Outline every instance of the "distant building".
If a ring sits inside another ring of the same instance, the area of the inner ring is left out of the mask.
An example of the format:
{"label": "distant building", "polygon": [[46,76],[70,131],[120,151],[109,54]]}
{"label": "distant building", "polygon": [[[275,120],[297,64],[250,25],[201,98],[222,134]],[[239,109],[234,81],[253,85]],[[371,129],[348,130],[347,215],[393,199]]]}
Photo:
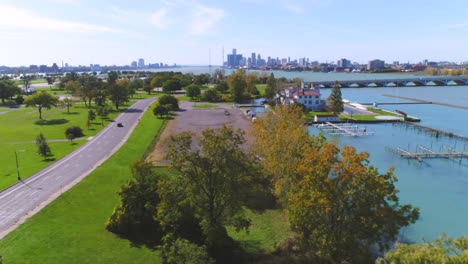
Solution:
{"label": "distant building", "polygon": [[132,61],[131,63],[131,67],[137,67],[137,62],[136,61]]}
{"label": "distant building", "polygon": [[143,58],[139,58],[138,61],[138,67],[145,67],[145,62]]}
{"label": "distant building", "polygon": [[54,72],[58,72],[59,71],[59,67],[58,67],[57,63],[53,63],[52,68],[51,66],[51,71]]}
{"label": "distant building", "polygon": [[39,69],[40,68],[36,65],[30,65],[29,68],[29,70],[33,72],[37,72]]}
{"label": "distant building", "polygon": [[242,54],[237,54],[237,50],[235,49],[233,49],[232,54],[228,54],[227,57],[227,66],[232,68],[236,68],[240,66],[243,66],[244,63]]}
{"label": "distant building", "polygon": [[343,58],[337,61],[337,67],[340,68],[350,68],[351,66],[351,61],[344,58]]}
{"label": "distant building", "polygon": [[385,68],[385,61],[376,59],[377,60],[373,60],[369,61],[367,66],[367,70],[371,71],[376,70],[380,70]]}
{"label": "distant building", "polygon": [[257,62],[256,53],[252,53],[251,56],[251,64],[254,68],[255,67],[257,66]]}
{"label": "distant building", "polygon": [[47,65],[40,65],[39,68],[39,72],[43,72],[43,73],[48,71],[48,69]]}

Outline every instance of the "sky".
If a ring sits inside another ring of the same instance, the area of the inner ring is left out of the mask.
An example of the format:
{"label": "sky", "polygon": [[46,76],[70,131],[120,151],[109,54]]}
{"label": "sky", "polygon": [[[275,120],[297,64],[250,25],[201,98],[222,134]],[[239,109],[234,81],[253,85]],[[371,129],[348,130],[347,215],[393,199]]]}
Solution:
{"label": "sky", "polygon": [[146,63],[164,62],[169,64],[192,65],[220,65],[224,48],[224,58],[236,48],[238,53],[248,57],[253,52],[261,54],[262,58],[273,57],[297,59],[304,57],[312,61],[329,62],[344,58],[361,63],[374,59],[416,63],[424,60],[461,62],[468,61],[468,1],[464,0],[351,0],[132,0],[0,0],[0,65],[15,66],[37,64],[67,63],[71,65],[127,65],[139,58],[144,58]]}

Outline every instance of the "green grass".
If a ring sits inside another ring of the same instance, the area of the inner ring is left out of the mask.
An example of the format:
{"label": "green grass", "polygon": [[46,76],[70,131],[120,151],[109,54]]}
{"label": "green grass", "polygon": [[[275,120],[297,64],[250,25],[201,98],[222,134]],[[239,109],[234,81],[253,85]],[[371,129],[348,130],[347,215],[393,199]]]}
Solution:
{"label": "green grass", "polygon": [[366,121],[374,121],[379,119],[374,118],[377,116],[373,115],[352,115],[352,117],[350,116],[340,116],[340,120],[349,120]]}
{"label": "green grass", "polygon": [[394,113],[390,112],[384,110],[371,107],[368,107],[367,110],[380,115],[393,116],[401,116]]}
{"label": "green grass", "polygon": [[193,104],[192,106],[193,108],[204,109],[208,109],[217,108],[218,106],[217,104],[201,103],[197,104]]}
{"label": "green grass", "polygon": [[246,210],[246,215],[251,221],[251,226],[248,232],[244,231],[236,232],[234,227],[228,227],[228,234],[234,239],[240,242],[242,246],[246,251],[247,253],[254,254],[267,254],[273,252],[278,244],[292,236],[289,227],[289,223],[286,216],[281,210],[277,209],[278,210],[267,210],[261,213],[255,213],[249,210]]}
{"label": "green grass", "polygon": [[[31,79],[30,84],[47,83],[47,80],[44,78],[37,78],[32,80]],[[23,80],[16,80],[16,82],[18,85],[22,85],[24,84]]]}
{"label": "green grass", "polygon": [[131,162],[139,159],[164,121],[155,118],[151,111],[147,111],[134,132],[122,148],[107,161],[77,185],[57,199],[3,239],[0,243],[0,253],[5,263],[46,263],[50,264],[59,263],[110,263],[114,264],[123,263],[159,263],[159,253],[144,247],[133,246],[128,240],[122,239],[105,230],[105,224],[119,200],[117,193],[122,185],[130,179],[131,175],[129,166]]}
{"label": "green grass", "polygon": [[[37,154],[37,148],[35,144],[35,138],[42,132],[48,141],[55,159],[61,158],[86,142],[86,140],[75,140],[73,144],[69,142],[50,142],[53,140],[65,140],[64,130],[71,126],[78,126],[82,128],[86,138],[92,136],[98,133],[103,127],[99,116],[95,122],[88,130],[86,127],[86,121],[88,114],[88,109],[83,105],[76,105],[70,108],[70,113],[66,113],[66,109],[54,108],[50,110],[43,110],[43,122],[39,121],[38,116],[38,112],[36,108],[27,108],[23,107],[16,109],[5,108],[5,107],[0,108],[0,112],[5,111],[10,111],[0,115],[0,122],[5,125],[0,126],[0,133],[1,137],[0,146],[0,167],[2,168],[0,176],[0,189],[3,189],[13,184],[17,181],[17,176],[15,156],[15,150],[18,156],[21,177],[26,178],[37,172],[52,163],[54,161],[44,161],[42,157]],[[109,114],[109,118],[114,118],[118,113]],[[106,125],[108,121],[103,122]]]}
{"label": "green grass", "polygon": [[259,91],[261,96],[265,96],[266,84],[257,84],[256,86],[258,90]]}

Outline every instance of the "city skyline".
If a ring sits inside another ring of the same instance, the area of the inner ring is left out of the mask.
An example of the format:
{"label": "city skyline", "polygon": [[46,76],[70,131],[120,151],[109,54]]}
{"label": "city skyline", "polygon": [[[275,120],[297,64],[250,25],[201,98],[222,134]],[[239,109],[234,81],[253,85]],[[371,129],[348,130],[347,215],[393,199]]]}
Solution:
{"label": "city skyline", "polygon": [[258,52],[265,58],[269,56],[294,59],[307,58],[314,61],[331,62],[344,58],[364,64],[375,59],[415,63],[425,60],[462,62],[468,60],[468,37],[465,33],[468,29],[468,19],[463,15],[468,3],[456,0],[449,4],[438,1],[395,1],[384,3],[373,1],[316,0],[312,1],[300,0],[245,0],[230,2],[177,0],[145,1],[122,1],[56,0],[32,1],[2,0],[0,7],[0,65],[13,66],[67,62],[71,65],[128,65],[139,58],[144,58],[147,63],[162,62],[181,65],[220,65],[233,48],[245,56]]}

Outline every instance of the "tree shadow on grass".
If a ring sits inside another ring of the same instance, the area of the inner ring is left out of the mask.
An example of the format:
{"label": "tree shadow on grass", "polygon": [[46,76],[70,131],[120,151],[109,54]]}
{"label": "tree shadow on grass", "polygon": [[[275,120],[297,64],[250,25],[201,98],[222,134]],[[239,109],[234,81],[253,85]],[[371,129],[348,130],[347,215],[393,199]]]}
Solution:
{"label": "tree shadow on grass", "polygon": [[69,120],[65,119],[53,119],[49,120],[39,120],[34,123],[37,125],[41,125],[39,126],[46,125],[57,125],[64,124],[69,122]]}
{"label": "tree shadow on grass", "polygon": [[45,162],[49,162],[54,161],[57,159],[54,157],[49,157],[43,160]]}
{"label": "tree shadow on grass", "polygon": [[68,115],[78,115],[81,113],[77,112],[64,112],[61,114]]}

